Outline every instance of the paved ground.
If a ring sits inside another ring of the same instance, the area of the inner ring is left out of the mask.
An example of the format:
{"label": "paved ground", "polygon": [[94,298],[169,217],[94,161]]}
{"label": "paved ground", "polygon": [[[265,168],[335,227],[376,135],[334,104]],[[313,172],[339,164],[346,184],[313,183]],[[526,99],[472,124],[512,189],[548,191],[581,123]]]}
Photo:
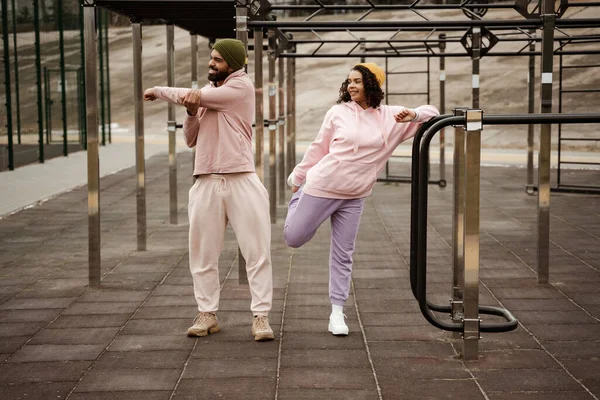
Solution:
{"label": "paved ground", "polygon": [[[488,167],[482,170],[481,270],[481,299],[484,304],[505,306],[515,313],[521,324],[516,332],[483,335],[480,361],[464,362],[457,356],[462,342],[428,325],[419,312],[408,285],[409,223],[409,186],[378,184],[366,207],[357,246],[352,295],[345,310],[351,331],[347,338],[333,337],[326,332],[329,309],[327,293],[328,226],[324,226],[310,244],[299,250],[288,250],[281,237],[285,206],[279,208],[278,223],[273,226],[273,248],[275,298],[270,320],[278,338],[270,343],[255,343],[251,337],[248,287],[238,284],[235,236],[229,231],[220,264],[222,288],[220,314],[222,332],[202,339],[187,338],[185,332],[195,314],[187,252],[186,197],[190,183],[191,153],[181,153],[179,172],[180,226],[168,224],[168,172],[166,155],[155,156],[147,164],[148,215],[148,252],[135,252],[135,175],[132,167],[104,177],[101,182],[103,280],[102,289],[87,289],[87,194],[83,186],[0,220],[0,398],[5,399],[255,399],[275,398],[284,399],[596,399],[600,398],[600,208],[597,197],[565,194],[552,195],[551,285],[537,285],[535,271],[535,198],[525,195],[525,169]],[[446,302],[450,286],[452,185],[443,190],[430,187],[429,298],[436,303]],[[585,179],[598,181],[598,172],[588,171]]]}

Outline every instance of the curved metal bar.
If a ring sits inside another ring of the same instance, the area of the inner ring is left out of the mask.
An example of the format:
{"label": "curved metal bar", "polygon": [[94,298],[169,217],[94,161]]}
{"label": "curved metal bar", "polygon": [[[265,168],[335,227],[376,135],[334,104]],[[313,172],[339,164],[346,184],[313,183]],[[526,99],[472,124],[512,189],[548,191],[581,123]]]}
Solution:
{"label": "curved metal bar", "polygon": [[[420,139],[420,143],[413,144],[413,146],[419,147],[417,160],[413,160],[413,169],[418,162],[419,167],[416,186],[413,179],[412,189],[418,192],[416,199],[411,196],[412,206],[417,207],[417,231],[413,237],[412,215],[411,219],[411,263],[413,258],[412,240],[416,237],[416,267],[417,299],[422,313],[428,322],[441,329],[452,331],[463,331],[463,323],[450,323],[439,321],[431,311],[436,309],[430,308],[426,298],[426,275],[427,271],[426,254],[428,185],[423,186],[423,177],[428,177],[429,163],[429,148],[432,139],[442,128],[460,123],[465,124],[465,116],[445,117],[439,120],[429,127]],[[513,330],[518,326],[518,322],[511,312],[503,308],[487,306],[480,306],[478,312],[482,314],[502,316],[507,322],[503,323],[481,324],[480,332],[503,332]],[[436,306],[443,311],[449,311],[450,306]],[[411,277],[413,273],[411,264]]]}

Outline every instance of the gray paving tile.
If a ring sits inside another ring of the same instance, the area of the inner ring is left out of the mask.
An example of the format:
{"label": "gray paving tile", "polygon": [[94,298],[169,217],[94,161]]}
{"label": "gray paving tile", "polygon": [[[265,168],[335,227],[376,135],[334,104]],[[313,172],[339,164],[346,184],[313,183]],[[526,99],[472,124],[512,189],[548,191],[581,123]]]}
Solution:
{"label": "gray paving tile", "polygon": [[588,392],[582,391],[573,392],[567,391],[548,392],[544,391],[545,392],[538,392],[534,393],[530,392],[487,392],[488,398],[491,400],[589,400],[591,397]]}
{"label": "gray paving tile", "polygon": [[547,350],[556,357],[561,360],[572,359],[579,359],[600,358],[600,340],[594,341],[543,341],[542,343]]}
{"label": "gray paving tile", "polygon": [[461,380],[409,379],[392,379],[381,379],[380,384],[383,397],[393,399],[401,394],[402,398],[413,399],[439,400],[446,399],[466,399],[473,400],[485,398],[473,380]]}
{"label": "gray paving tile", "polygon": [[9,363],[18,362],[31,362],[54,361],[80,361],[95,360],[105,348],[105,345],[70,345],[27,345],[23,347],[10,359]]}
{"label": "gray paving tile", "polygon": [[0,383],[9,384],[20,384],[30,382],[77,382],[87,369],[92,363],[92,361],[76,361],[74,362],[38,362],[16,363],[6,363],[0,366]]}
{"label": "gray paving tile", "polygon": [[193,358],[207,359],[256,358],[278,358],[279,341],[257,342],[245,340],[241,342],[229,342],[224,347],[221,342],[212,342],[209,340],[200,340],[192,353]]}
{"label": "gray paving tile", "polygon": [[194,339],[182,335],[174,336],[164,336],[156,334],[158,335],[139,336],[137,335],[119,335],[107,350],[110,351],[141,351],[164,350],[191,350],[194,344]]}
{"label": "gray paving tile", "polygon": [[500,391],[508,389],[516,391],[577,391],[582,387],[562,369],[520,369],[510,370],[502,369],[496,370],[479,371],[474,373],[479,383],[484,391]]}
{"label": "gray paving tile", "polygon": [[28,309],[33,309],[37,310],[42,309],[62,309],[68,307],[77,297],[68,297],[66,298],[31,298],[13,299],[0,304],[0,309],[7,310],[13,310],[17,309],[21,310]]}
{"label": "gray paving tile", "polygon": [[335,368],[341,366],[355,368],[369,368],[370,366],[366,350],[362,349],[338,349],[334,350],[326,349],[289,349],[282,353],[281,358],[281,368]]}
{"label": "gray paving tile", "polygon": [[16,336],[24,336],[22,335],[32,336],[45,326],[47,324],[44,322],[32,322],[28,323],[24,322],[16,322],[10,323],[0,323],[0,338],[4,339]]}
{"label": "gray paving tile", "polygon": [[491,369],[533,369],[537,368],[552,369],[561,369],[560,365],[549,355],[544,350],[530,349],[521,350],[519,349],[509,349],[505,350],[485,351],[480,353],[479,359],[475,361],[465,361],[465,362],[470,371],[483,371]]}
{"label": "gray paving tile", "polygon": [[334,336],[329,333],[303,333],[289,332],[291,333],[286,333],[282,344],[284,351],[291,349],[364,349],[364,343],[361,333],[351,333],[345,337],[338,337]]}
{"label": "gray paving tile", "polygon": [[369,341],[368,345],[372,356],[374,359],[397,358],[414,358],[412,357],[424,358],[428,357],[430,358],[451,357],[456,356],[450,342],[442,341],[410,341],[404,340],[402,341],[391,341],[377,342]]}
{"label": "gray paving tile", "polygon": [[347,390],[352,389],[356,390],[376,387],[374,377],[370,368],[354,368],[338,367],[336,368],[281,368],[280,373],[280,379],[279,388],[285,388],[338,389],[336,388]]}
{"label": "gray paving tile", "polygon": [[151,292],[145,291],[129,291],[107,290],[91,290],[81,297],[77,302],[90,302],[94,303],[101,302],[109,302],[113,303],[124,302],[132,302],[140,304],[144,300],[145,300]]}
{"label": "gray paving tile", "polygon": [[365,327],[366,338],[370,341],[396,341],[400,340],[417,341],[437,341],[442,340],[446,337],[444,332],[431,326],[389,327],[376,326],[374,327]]}
{"label": "gray paving tile", "polygon": [[600,323],[595,324],[579,325],[528,325],[527,328],[537,337],[542,340],[557,340],[561,341],[566,340],[574,340],[589,341],[598,340],[600,337]]}
{"label": "gray paving tile", "polygon": [[186,361],[189,354],[189,350],[166,350],[164,351],[131,351],[121,352],[109,351],[103,354],[101,358],[94,364],[94,369],[107,369],[111,370],[118,369],[182,369]]}
{"label": "gray paving tile", "polygon": [[130,317],[130,314],[115,314],[77,315],[65,315],[63,314],[47,327],[49,329],[70,329],[74,328],[119,327],[123,326]]}
{"label": "gray paving tile", "polygon": [[162,335],[181,335],[185,336],[187,334],[187,330],[191,325],[191,321],[188,319],[173,319],[159,320],[155,319],[151,320],[141,320],[130,320],[125,326],[121,332],[124,335],[152,335],[159,333]]}
{"label": "gray paving tile", "polygon": [[63,315],[88,315],[111,314],[119,314],[132,313],[139,307],[140,303],[136,302],[116,302],[112,303],[108,302],[100,302],[96,303],[88,302],[76,302],[66,309]]}
{"label": "gray paving tile", "polygon": [[46,400],[51,398],[55,399],[66,398],[66,396],[75,385],[76,381],[71,382],[52,382],[30,383],[23,383],[8,385],[0,385],[0,398],[5,399],[9,399]]}
{"label": "gray paving tile", "polygon": [[124,391],[91,392],[79,393],[75,392],[68,398],[72,400],[169,400],[172,391],[136,391],[126,390]]}
{"label": "gray paving tile", "polygon": [[116,335],[119,329],[118,327],[101,328],[83,328],[61,329],[44,329],[31,340],[30,344],[44,344],[67,345],[97,344],[107,346],[113,339]]}
{"label": "gray paving tile", "polygon": [[209,399],[215,398],[249,400],[260,400],[275,397],[276,377],[252,377],[250,378],[237,378],[234,385],[231,384],[231,379],[182,379],[178,387],[173,398],[175,400],[194,400],[198,399],[198,388],[202,388],[202,392],[205,397]]}
{"label": "gray paving tile", "polygon": [[49,322],[55,318],[62,311],[59,309],[43,309],[41,310],[4,310],[0,311],[0,323],[11,322]]}
{"label": "gray paving tile", "polygon": [[225,360],[213,359],[208,360],[195,358],[190,360],[183,375],[183,379],[222,379],[227,378],[234,379],[248,377],[256,377],[275,376],[277,369],[277,359],[264,359],[260,358],[252,359],[229,359]]}
{"label": "gray paving tile", "polygon": [[98,369],[92,369],[85,376],[75,390],[76,392],[119,391],[167,391],[173,389],[181,373],[180,369],[114,369],[110,370]]}

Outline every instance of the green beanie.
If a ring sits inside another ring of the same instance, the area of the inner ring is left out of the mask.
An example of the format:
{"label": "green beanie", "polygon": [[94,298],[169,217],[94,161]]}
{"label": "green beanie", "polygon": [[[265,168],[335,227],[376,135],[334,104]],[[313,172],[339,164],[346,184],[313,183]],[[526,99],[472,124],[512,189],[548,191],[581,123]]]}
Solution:
{"label": "green beanie", "polygon": [[220,53],[223,58],[227,63],[232,70],[236,71],[244,67],[246,60],[246,50],[244,45],[242,41],[234,39],[221,39],[214,44],[212,48]]}

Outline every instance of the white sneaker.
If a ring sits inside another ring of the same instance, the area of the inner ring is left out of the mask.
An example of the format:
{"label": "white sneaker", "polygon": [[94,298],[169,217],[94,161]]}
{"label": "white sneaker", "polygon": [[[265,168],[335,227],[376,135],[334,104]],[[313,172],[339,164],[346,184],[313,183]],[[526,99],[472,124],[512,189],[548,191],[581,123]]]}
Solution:
{"label": "white sneaker", "polygon": [[347,336],[349,332],[349,329],[345,322],[346,317],[343,313],[339,312],[332,312],[330,316],[329,324],[328,329],[333,335],[338,336]]}

